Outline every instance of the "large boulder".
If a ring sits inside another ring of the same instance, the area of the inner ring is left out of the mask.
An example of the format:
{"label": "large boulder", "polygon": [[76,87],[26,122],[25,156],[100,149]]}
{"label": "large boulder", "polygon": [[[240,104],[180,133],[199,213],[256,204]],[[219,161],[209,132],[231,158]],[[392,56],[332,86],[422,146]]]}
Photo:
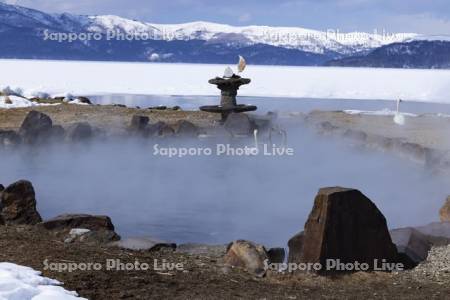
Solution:
{"label": "large boulder", "polygon": [[440,218],[441,222],[450,222],[450,196],[449,196],[446,201],[444,205],[440,210]]}
{"label": "large boulder", "polygon": [[434,239],[433,244],[436,245],[442,245],[447,243],[447,240],[450,240],[450,222],[435,222],[423,226],[415,227],[415,229],[422,233],[426,235],[430,238]]}
{"label": "large boulder", "polygon": [[288,242],[288,246],[289,250],[288,255],[288,262],[293,262],[293,263],[297,262],[297,263],[301,261],[301,257],[303,246],[304,233],[303,230],[292,237]]}
{"label": "large boulder", "polygon": [[52,230],[82,228],[88,229],[92,231],[101,230],[115,230],[114,226],[111,220],[108,216],[97,216],[86,214],[64,214],[46,221],[41,224],[45,229]]}
{"label": "large boulder", "polygon": [[398,229],[390,230],[391,237],[393,242],[396,246],[399,254],[399,259],[405,266],[410,267],[414,267],[418,264],[426,259],[430,250],[432,245],[427,236],[424,234],[413,228],[402,228]]}
{"label": "large boulder", "polygon": [[352,189],[337,187],[321,188],[315,199],[314,206],[305,225],[303,238],[298,237],[297,241],[301,241],[302,245],[296,245],[291,242],[292,247],[301,248],[301,253],[289,256],[297,259],[293,263],[319,263],[325,267],[328,259],[333,259],[343,263],[366,263],[372,270],[375,260],[393,262],[397,259],[397,250],[391,239],[387,226],[386,219],[373,202],[356,189]]}
{"label": "large boulder", "polygon": [[77,142],[84,141],[90,139],[93,135],[93,130],[90,124],[85,122],[82,122],[73,124],[68,128],[67,133],[67,139],[71,142]]}
{"label": "large boulder", "polygon": [[19,132],[23,139],[26,144],[35,144],[47,142],[47,141],[51,136],[52,127],[53,123],[50,117],[41,112],[35,111],[30,111],[27,115],[22,124],[20,128]]}
{"label": "large boulder", "polygon": [[33,225],[42,221],[42,219],[36,208],[35,192],[31,182],[22,180],[8,186],[1,194],[1,204],[2,208],[1,215],[6,225]]}
{"label": "large boulder", "polygon": [[193,138],[197,137],[199,133],[199,128],[198,130],[197,126],[190,122],[183,120],[181,121],[179,121],[176,125],[176,133],[178,136],[185,137]]}
{"label": "large boulder", "polygon": [[174,135],[175,133],[174,129],[170,126],[164,122],[156,122],[158,123],[148,125],[147,128],[147,136],[151,136],[156,137],[154,136],[161,137],[170,137]]}
{"label": "large boulder", "polygon": [[251,135],[256,127],[254,123],[247,114],[241,113],[231,113],[226,120],[224,124],[224,126],[227,131],[234,136],[244,136]]}
{"label": "large boulder", "polygon": [[120,240],[120,236],[114,231],[115,229],[113,224],[110,218],[106,216],[99,216],[84,214],[64,214],[41,223],[40,226],[48,230],[59,232],[65,235],[70,233],[73,229],[87,229],[90,231],[83,235],[81,241],[95,241],[103,243]]}
{"label": "large boulder", "polygon": [[243,240],[239,240],[229,244],[226,255],[224,257],[224,263],[231,266],[245,269],[245,270],[258,276],[264,276],[266,272],[265,267],[265,262],[268,261],[268,257],[267,252],[262,245],[258,245],[248,241]]}
{"label": "large boulder", "polygon": [[150,120],[149,117],[146,116],[134,115],[132,118],[130,126],[130,130],[133,132],[138,133],[143,133],[146,128],[148,125]]}
{"label": "large boulder", "polygon": [[7,147],[16,146],[20,144],[21,144],[22,140],[21,136],[14,131],[9,131],[0,130],[0,147],[2,146]]}

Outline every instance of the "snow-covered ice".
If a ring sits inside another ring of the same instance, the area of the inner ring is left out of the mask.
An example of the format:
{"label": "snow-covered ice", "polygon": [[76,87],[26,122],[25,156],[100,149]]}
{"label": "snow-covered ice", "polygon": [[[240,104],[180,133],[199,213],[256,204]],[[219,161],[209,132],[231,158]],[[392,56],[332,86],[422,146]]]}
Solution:
{"label": "snow-covered ice", "polygon": [[41,103],[33,102],[25,98],[17,96],[10,96],[6,97],[4,96],[0,96],[0,108],[19,108],[35,106],[42,106],[59,105],[57,104]]}
{"label": "snow-covered ice", "polygon": [[84,298],[79,298],[76,292],[70,292],[61,287],[61,283],[56,280],[46,278],[41,276],[41,273],[30,268],[10,263],[0,263],[0,300],[57,300],[86,299]]}
{"label": "snow-covered ice", "polygon": [[[76,95],[127,94],[206,96],[218,95],[219,91],[212,85],[208,84],[208,79],[222,75],[227,65],[180,64],[132,63],[27,60],[0,60],[0,88],[6,85],[22,89],[26,97],[30,91],[39,90],[53,95],[69,93]],[[450,103],[450,70],[381,69],[361,68],[290,67],[282,66],[257,66],[249,65],[243,75],[252,79],[252,84],[241,87],[239,94],[243,96],[271,97],[353,99],[393,100],[398,98],[413,101]],[[39,77],[34,72],[25,70],[39,70]]]}

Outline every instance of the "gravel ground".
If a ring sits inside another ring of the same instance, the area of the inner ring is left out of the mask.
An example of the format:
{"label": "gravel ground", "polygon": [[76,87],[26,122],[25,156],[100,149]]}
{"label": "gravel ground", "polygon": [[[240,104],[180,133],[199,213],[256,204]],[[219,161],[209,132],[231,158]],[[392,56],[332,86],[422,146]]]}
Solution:
{"label": "gravel ground", "polygon": [[412,272],[411,270],[411,274],[417,281],[431,280],[444,285],[450,285],[450,245],[442,247],[433,247],[429,253],[427,260],[419,265]]}

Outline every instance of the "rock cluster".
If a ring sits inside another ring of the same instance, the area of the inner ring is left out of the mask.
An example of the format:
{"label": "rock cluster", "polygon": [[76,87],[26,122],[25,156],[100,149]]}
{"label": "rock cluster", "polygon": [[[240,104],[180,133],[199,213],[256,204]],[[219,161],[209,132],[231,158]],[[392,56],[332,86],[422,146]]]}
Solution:
{"label": "rock cluster", "polygon": [[68,214],[59,216],[44,222],[36,208],[36,203],[35,192],[31,182],[25,180],[21,180],[6,187],[0,184],[0,225],[36,225],[44,229],[53,231],[58,235],[63,236],[63,240],[67,242],[73,242],[77,240],[81,242],[94,242],[105,243],[120,240],[120,236],[117,234],[110,218],[106,216],[96,216],[84,214],[80,214],[72,215]]}
{"label": "rock cluster", "polygon": [[164,122],[150,123],[150,118],[146,116],[136,115],[132,117],[131,123],[129,127],[129,131],[134,134],[140,136],[147,137],[169,137],[173,136],[186,137],[190,137],[194,138],[198,136],[199,130],[197,126],[190,122],[182,120],[176,123],[173,127]]}
{"label": "rock cluster", "polygon": [[84,141],[90,138],[94,135],[94,131],[90,124],[83,122],[73,124],[66,129],[59,125],[54,125],[52,119],[47,115],[41,112],[35,111],[30,111],[24,119],[18,132],[0,130],[0,146],[7,147],[16,146],[22,144],[34,146],[39,145],[44,145],[52,141],[57,142],[63,141],[76,142]]}

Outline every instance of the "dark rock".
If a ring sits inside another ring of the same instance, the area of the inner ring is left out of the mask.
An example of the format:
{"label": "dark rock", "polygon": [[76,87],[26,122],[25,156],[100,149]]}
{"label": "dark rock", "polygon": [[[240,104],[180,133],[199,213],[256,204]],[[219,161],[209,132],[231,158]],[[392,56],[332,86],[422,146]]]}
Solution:
{"label": "dark rock", "polygon": [[3,190],[1,197],[2,209],[1,214],[5,223],[9,225],[33,225],[42,221],[40,214],[37,212],[36,205],[35,192],[31,182],[22,180],[12,184]]}
{"label": "dark rock", "polygon": [[285,249],[283,248],[272,248],[267,251],[268,258],[270,263],[274,263],[279,264],[283,263],[285,259]]}
{"label": "dark rock", "polygon": [[440,213],[440,218],[441,222],[450,222],[450,196],[449,196],[446,201],[444,205],[440,210],[439,215]]}
{"label": "dark rock", "polygon": [[82,103],[91,105],[92,103],[89,98],[81,96],[82,97],[77,97],[78,100]]}
{"label": "dark rock", "polygon": [[127,106],[123,104],[113,104],[114,107],[127,108]]}
{"label": "dark rock", "polygon": [[131,122],[130,129],[131,130],[135,132],[143,132],[146,128],[149,123],[150,120],[149,117],[145,116],[134,115],[132,118]]}
{"label": "dark rock", "polygon": [[432,245],[426,235],[413,228],[403,228],[399,229],[391,230],[390,232],[393,243],[396,245],[399,256],[399,261],[409,268],[413,268],[414,267],[427,258],[429,250],[430,250]]}
{"label": "dark rock", "polygon": [[51,130],[50,133],[51,139],[54,140],[59,141],[64,139],[65,135],[65,130],[62,126],[58,125],[54,125]]}
{"label": "dark rock", "polygon": [[238,240],[229,244],[227,248],[227,252],[224,258],[224,263],[231,266],[245,269],[249,272],[261,277],[265,275],[266,272],[265,267],[265,263],[268,259],[267,253],[264,247],[260,245],[255,244],[251,242],[242,240]]}
{"label": "dark rock", "polygon": [[199,131],[197,127],[197,126],[190,122],[184,120],[177,122],[176,129],[177,127],[176,134],[179,136],[186,137],[190,137],[194,138],[198,136]]}
{"label": "dark rock", "polygon": [[8,147],[20,145],[22,143],[22,139],[20,135],[13,131],[6,131],[0,130],[0,146],[3,146]]}
{"label": "dark rock", "polygon": [[[5,188],[4,187],[1,183],[0,185],[0,212],[3,208],[3,206],[1,201],[2,197],[2,193]],[[2,216],[1,215],[0,213],[0,225],[4,225],[5,224]]]}
{"label": "dark rock", "polygon": [[23,122],[19,131],[20,135],[23,137],[23,141],[27,144],[35,144],[47,142],[48,138],[51,136],[51,132],[53,123],[50,117],[40,112],[36,111],[30,111],[27,115]]}
{"label": "dark rock", "polygon": [[399,146],[400,150],[406,155],[407,155],[412,158],[421,160],[422,161],[426,161],[426,149],[422,146],[416,143],[402,142]]}
{"label": "dark rock", "polygon": [[367,134],[364,132],[356,130],[350,129],[349,129],[345,131],[344,136],[344,137],[359,141],[365,141],[367,138]]}
{"label": "dark rock", "polygon": [[48,230],[53,230],[70,229],[79,228],[88,229],[92,231],[107,230],[114,231],[114,226],[111,220],[108,216],[97,216],[85,214],[64,214],[51,219],[39,224]]}
{"label": "dark rock", "polygon": [[307,263],[319,263],[326,267],[326,259],[338,259],[343,263],[366,263],[373,269],[375,259],[380,261],[384,259],[389,262],[395,262],[397,257],[397,250],[390,237],[385,218],[373,202],[357,190],[338,187],[320,189],[311,212],[305,225],[304,235],[301,248],[300,262]]}
{"label": "dark rock", "polygon": [[338,129],[338,127],[333,125],[333,124],[328,121],[324,121],[326,122],[321,122],[319,125],[319,129],[324,132],[330,132]]}
{"label": "dark rock", "polygon": [[181,107],[179,106],[175,106],[171,108],[173,109],[171,110],[177,111],[181,110]]}
{"label": "dark rock", "polygon": [[301,261],[301,257],[303,246],[304,231],[301,232],[293,236],[288,242],[289,251],[288,254],[288,262],[297,263]]}
{"label": "dark rock", "polygon": [[67,135],[68,140],[72,142],[78,142],[87,140],[93,137],[93,130],[89,123],[83,122],[80,123],[76,123],[72,125],[68,128]]}
{"label": "dark rock", "polygon": [[158,251],[164,249],[176,250],[177,246],[176,244],[148,237],[142,237],[140,238],[129,238],[109,244],[110,246],[117,247],[124,249],[138,251]]}
{"label": "dark rock", "polygon": [[167,124],[163,122],[157,122],[157,123],[147,126],[147,135],[150,136],[169,137],[174,135],[176,133],[175,132],[172,127],[171,127]]}
{"label": "dark rock", "polygon": [[424,234],[430,237],[450,239],[450,222],[434,222],[436,223],[431,223],[427,225],[418,227],[415,227],[415,229]]}
{"label": "dark rock", "polygon": [[239,113],[231,113],[227,118],[224,124],[225,129],[229,132],[234,136],[239,135],[251,135],[256,128],[255,124],[253,123],[247,114]]}

